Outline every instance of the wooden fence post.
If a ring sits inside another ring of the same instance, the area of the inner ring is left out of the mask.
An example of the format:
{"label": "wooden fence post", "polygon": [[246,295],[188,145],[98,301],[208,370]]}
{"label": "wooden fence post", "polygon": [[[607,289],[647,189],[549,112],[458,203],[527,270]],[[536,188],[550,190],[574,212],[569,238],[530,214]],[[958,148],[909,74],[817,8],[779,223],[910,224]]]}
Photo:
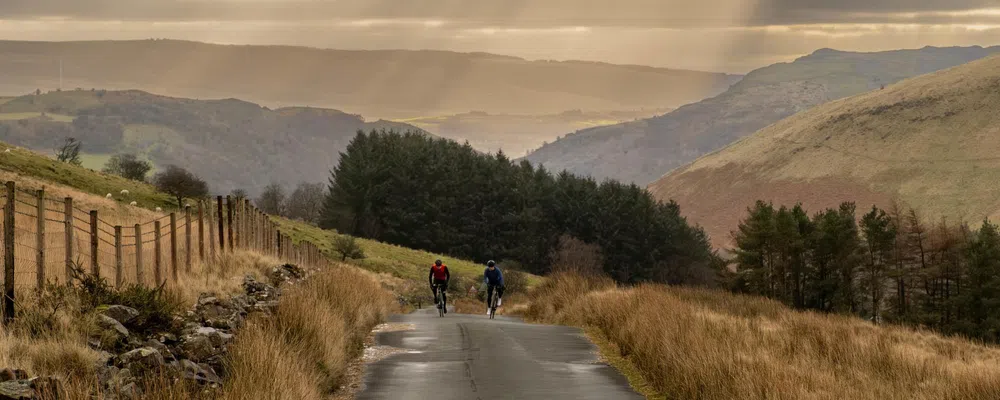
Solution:
{"label": "wooden fence post", "polygon": [[36,221],[37,225],[36,248],[36,264],[37,264],[36,279],[37,290],[40,295],[44,289],[45,281],[45,227],[46,223],[45,214],[46,208],[44,202],[44,190],[41,189],[36,191]]}
{"label": "wooden fence post", "polygon": [[245,210],[243,208],[244,201],[238,198],[234,198],[235,202],[235,213],[236,225],[235,230],[237,242],[236,244],[236,248],[243,249],[245,248],[246,232],[244,221]]}
{"label": "wooden fence post", "polygon": [[155,286],[161,285],[164,281],[162,275],[162,260],[161,229],[161,223],[158,218],[154,223],[154,254],[155,252],[154,261],[154,272]]}
{"label": "wooden fence post", "polygon": [[211,203],[208,203],[206,209],[207,212],[206,215],[208,222],[209,235],[208,236],[208,245],[210,253],[210,261],[215,263],[216,257],[216,252],[215,229],[215,222],[214,218],[213,207],[211,207]]}
{"label": "wooden fence post", "polygon": [[240,223],[242,231],[241,238],[241,244],[245,250],[250,250],[251,226],[249,219],[249,201],[243,198],[240,202]]}
{"label": "wooden fence post", "polygon": [[73,240],[75,232],[73,218],[73,199],[67,196],[64,200],[64,225],[65,247],[65,279],[67,285],[72,285],[73,270],[74,266],[73,261]]}
{"label": "wooden fence post", "polygon": [[15,315],[15,292],[14,288],[15,268],[15,259],[14,255],[15,247],[15,212],[16,194],[15,183],[9,180],[6,184],[6,203],[4,209],[4,287],[4,298],[3,317],[4,325],[7,326],[12,322]]}
{"label": "wooden fence post", "polygon": [[204,236],[205,232],[204,221],[204,200],[199,200],[198,205],[198,224],[199,260],[203,263],[205,263],[205,249]]}
{"label": "wooden fence post", "polygon": [[252,216],[253,216],[250,200],[246,199],[244,201],[244,213],[243,217],[244,225],[246,228],[246,237],[244,243],[245,247],[249,250],[254,250],[253,241],[253,235],[254,231],[253,222]]}
{"label": "wooden fence post", "polygon": [[123,281],[123,271],[122,248],[122,227],[116,225],[114,229],[115,263],[115,282],[116,288],[121,288]]}
{"label": "wooden fence post", "polygon": [[217,196],[217,209],[219,241],[219,254],[220,256],[224,253],[225,247],[224,212],[223,209],[223,196]]}
{"label": "wooden fence post", "polygon": [[177,266],[178,262],[177,257],[177,250],[176,213],[172,211],[169,215],[170,229],[170,252],[172,275],[173,280],[176,284],[178,280],[178,270]]}
{"label": "wooden fence post", "polygon": [[276,244],[276,257],[280,259],[282,255],[282,241],[281,243],[282,238],[281,234],[280,229],[276,231],[276,238],[275,236]]}
{"label": "wooden fence post", "polygon": [[228,239],[229,245],[229,251],[231,252],[235,250],[234,243],[233,215],[234,210],[233,209],[232,197],[227,195],[226,198],[227,208],[226,206],[227,218]]}
{"label": "wooden fence post", "polygon": [[135,224],[134,228],[136,256],[136,282],[140,285],[144,285],[143,253],[142,242],[142,233],[141,224]]}
{"label": "wooden fence post", "polygon": [[192,215],[190,206],[185,206],[185,246],[186,244],[185,253],[185,271],[190,273],[192,269],[192,221],[191,217]]}
{"label": "wooden fence post", "polygon": [[91,273],[96,277],[100,277],[100,267],[98,259],[99,235],[98,228],[99,219],[98,219],[98,210],[90,210],[90,238],[91,260]]}

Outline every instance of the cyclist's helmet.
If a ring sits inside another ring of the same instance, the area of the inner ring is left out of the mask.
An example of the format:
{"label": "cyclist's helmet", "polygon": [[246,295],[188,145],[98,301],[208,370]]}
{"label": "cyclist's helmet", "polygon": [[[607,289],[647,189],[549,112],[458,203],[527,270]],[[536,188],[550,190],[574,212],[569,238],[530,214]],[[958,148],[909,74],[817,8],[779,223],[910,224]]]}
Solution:
{"label": "cyclist's helmet", "polygon": [[442,264],[442,260],[439,259],[435,261],[435,265],[437,266],[441,266]]}
{"label": "cyclist's helmet", "polygon": [[493,267],[495,266],[495,262],[493,260],[489,260],[487,263],[488,268],[489,267]]}

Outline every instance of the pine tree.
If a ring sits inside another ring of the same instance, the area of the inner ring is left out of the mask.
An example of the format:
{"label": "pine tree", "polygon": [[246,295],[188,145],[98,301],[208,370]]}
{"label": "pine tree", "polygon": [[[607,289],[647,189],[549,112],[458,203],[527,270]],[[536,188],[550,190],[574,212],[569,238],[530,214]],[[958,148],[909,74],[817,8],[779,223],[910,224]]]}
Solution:
{"label": "pine tree", "polygon": [[1000,315],[996,311],[1000,305],[1000,234],[997,230],[997,226],[985,220],[982,226],[969,246],[967,254],[968,260],[968,284],[959,299],[963,312],[963,316],[956,326],[957,331],[971,337],[975,337],[994,342],[1000,340]]}
{"label": "pine tree", "polygon": [[886,212],[873,206],[870,212],[863,216],[861,222],[861,228],[864,236],[867,259],[865,269],[864,285],[868,293],[869,308],[868,312],[871,320],[877,323],[881,320],[881,306],[884,296],[886,275],[892,258],[893,248],[897,232],[892,220]]}
{"label": "pine tree", "polygon": [[769,296],[773,295],[773,267],[776,259],[777,233],[775,227],[775,210],[771,204],[761,201],[757,201],[754,207],[748,210],[749,216],[738,225],[738,230],[733,234],[736,245],[736,255],[737,271],[739,275],[739,290],[754,294]]}

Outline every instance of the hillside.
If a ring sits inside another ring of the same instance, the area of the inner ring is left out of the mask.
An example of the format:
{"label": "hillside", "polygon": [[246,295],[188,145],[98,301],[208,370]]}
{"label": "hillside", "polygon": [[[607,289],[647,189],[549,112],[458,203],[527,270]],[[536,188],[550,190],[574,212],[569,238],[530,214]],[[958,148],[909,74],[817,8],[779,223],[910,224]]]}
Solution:
{"label": "hillside", "polygon": [[414,125],[426,131],[460,142],[468,141],[475,148],[481,151],[495,152],[501,148],[506,154],[518,157],[547,143],[556,140],[567,132],[591,127],[616,124],[625,121],[646,118],[669,111],[669,109],[641,109],[632,111],[585,111],[577,110],[567,111],[557,114],[533,115],[493,114],[482,112],[472,112],[443,116],[402,119],[397,121]]}
{"label": "hillside", "polygon": [[273,180],[291,185],[299,182],[325,182],[342,151],[358,130],[384,129],[417,130],[414,126],[386,121],[366,122],[362,117],[335,110],[295,107],[272,110],[252,103],[233,99],[217,100],[196,100],[166,97],[139,91],[78,90],[21,96],[0,104],[0,140],[35,150],[50,152],[68,136],[82,140],[85,165],[98,170],[112,153],[135,152],[147,158],[159,167],[171,164],[181,165],[206,180],[214,192],[224,193],[239,187],[254,195]]}
{"label": "hillside", "polygon": [[275,107],[301,104],[339,109],[381,118],[409,118],[482,110],[490,113],[547,114],[572,109],[605,110],[651,107],[675,107],[718,94],[740,77],[733,75],[591,62],[528,61],[520,58],[481,53],[459,53],[439,51],[351,51],[282,46],[231,46],[169,40],[56,42],[0,41],[0,94],[21,93],[58,88],[60,61],[63,69],[64,88],[138,89],[172,96],[202,98],[241,98]]}
{"label": "hillside", "polygon": [[948,219],[974,222],[984,217],[997,218],[1000,214],[1000,187],[996,184],[1000,171],[1000,161],[995,152],[1000,142],[1000,55],[905,81],[880,90],[829,103],[786,119],[671,173],[648,187],[660,199],[675,199],[691,220],[704,226],[716,245],[728,244],[729,234],[754,200],[760,199],[788,205],[801,201],[810,211],[833,206],[842,201],[856,201],[860,211],[874,204],[885,206],[895,197],[920,211],[927,220]]}
{"label": "hillside", "polygon": [[846,52],[824,49],[789,63],[776,64],[754,71],[721,95],[682,107],[668,114],[644,120],[580,131],[542,148],[526,157],[530,162],[543,164],[550,170],[567,170],[601,179],[612,178],[644,184],[650,183],[669,171],[791,115],[828,101],[876,89],[903,79],[958,65],[999,52],[1000,47],[936,48],[928,47],[923,49],[867,53]]}

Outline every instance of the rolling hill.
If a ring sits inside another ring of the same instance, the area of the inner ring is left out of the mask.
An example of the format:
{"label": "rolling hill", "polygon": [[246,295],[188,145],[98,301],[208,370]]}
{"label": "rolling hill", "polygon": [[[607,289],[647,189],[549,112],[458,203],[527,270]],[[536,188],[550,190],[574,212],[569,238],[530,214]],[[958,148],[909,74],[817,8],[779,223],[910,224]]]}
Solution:
{"label": "rolling hill", "polygon": [[664,115],[643,120],[579,131],[541,148],[526,157],[530,162],[543,164],[550,170],[567,170],[599,179],[614,178],[646,185],[670,171],[784,118],[828,101],[876,89],[903,79],[958,65],[1000,52],[1000,47],[984,48],[978,47],[928,48],[870,53],[857,53],[823,49],[789,63],[777,64],[753,71],[741,81],[719,96],[684,106]]}
{"label": "rolling hill", "polygon": [[69,136],[83,141],[82,151],[87,167],[98,169],[112,153],[133,152],[151,160],[158,168],[172,163],[183,166],[206,180],[214,192],[226,193],[240,187],[254,195],[274,180],[291,186],[299,182],[326,182],[342,151],[358,130],[384,129],[419,130],[411,125],[385,121],[367,122],[361,117],[335,110],[297,107],[271,109],[240,100],[196,100],[166,97],[138,91],[77,90],[16,97],[0,104],[0,141],[49,153]]}
{"label": "rolling hill", "polygon": [[346,51],[284,46],[234,46],[170,40],[145,40],[137,41],[45,42],[0,41],[0,94],[18,94],[58,88],[61,61],[65,88],[137,89],[172,96],[198,98],[240,98],[270,106],[305,105],[334,108],[379,118],[411,118],[462,113],[477,110],[493,113],[549,114],[571,109],[598,110],[635,109],[645,107],[675,107],[721,93],[740,76],[713,73],[591,62],[528,61],[520,58],[482,53],[460,53],[440,51]]}
{"label": "rolling hill", "polygon": [[789,205],[800,202],[810,211],[833,206],[843,201],[856,201],[859,211],[874,205],[885,206],[895,198],[918,210],[925,219],[975,222],[985,217],[1000,218],[1000,158],[996,151],[1000,144],[1000,55],[907,80],[879,90],[828,103],[783,120],[687,166],[676,170],[648,187],[656,197],[676,199],[689,219],[704,226],[716,245],[723,246],[730,242],[730,233],[756,199]]}
{"label": "rolling hill", "polygon": [[495,152],[501,149],[507,154],[519,157],[549,142],[557,139],[567,132],[596,126],[611,125],[625,121],[651,117],[669,111],[669,109],[642,109],[630,111],[591,111],[573,110],[556,114],[534,115],[493,114],[482,112],[472,112],[443,116],[402,119],[396,121],[411,124],[438,135],[461,142],[467,141],[475,148],[481,151]]}

